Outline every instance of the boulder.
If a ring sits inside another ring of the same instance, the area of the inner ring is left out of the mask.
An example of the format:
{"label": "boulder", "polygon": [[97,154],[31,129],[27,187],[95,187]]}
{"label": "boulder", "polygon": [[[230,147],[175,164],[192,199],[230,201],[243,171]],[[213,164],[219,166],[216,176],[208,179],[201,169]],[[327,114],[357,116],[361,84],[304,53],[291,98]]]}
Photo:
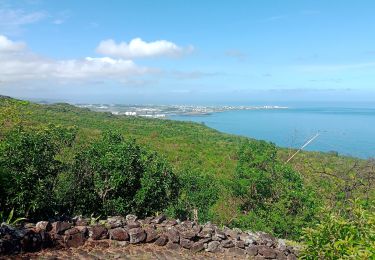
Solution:
{"label": "boulder", "polygon": [[235,246],[238,248],[245,249],[245,242],[243,241],[235,241]]}
{"label": "boulder", "polygon": [[97,225],[92,227],[89,233],[90,233],[90,237],[94,240],[104,239],[108,237],[108,229],[101,225]]}
{"label": "boulder", "polygon": [[246,249],[248,255],[251,256],[256,256],[258,253],[258,247],[254,245],[252,246],[251,246],[247,248]]}
{"label": "boulder", "polygon": [[193,246],[194,242],[188,239],[182,238],[180,238],[180,244],[183,248],[188,249],[189,249]]}
{"label": "boulder", "polygon": [[179,233],[176,229],[172,228],[173,229],[168,230],[166,234],[167,234],[168,237],[170,242],[175,243],[179,243],[180,237]]}
{"label": "boulder", "polygon": [[126,221],[124,217],[120,216],[112,216],[114,217],[109,217],[107,220],[107,222],[108,226],[112,229],[120,227],[123,227]]}
{"label": "boulder", "polygon": [[224,248],[230,248],[235,246],[232,240],[224,240],[222,241],[221,242],[221,246]]}
{"label": "boulder", "polygon": [[187,230],[180,232],[180,237],[182,238],[191,240],[192,239],[195,237],[196,237],[196,233],[192,230]]}
{"label": "boulder", "polygon": [[213,242],[209,242],[206,249],[207,252],[211,252],[214,253],[219,251],[220,242],[216,241],[211,241]]}
{"label": "boulder", "polygon": [[64,231],[70,229],[72,225],[71,223],[64,221],[57,221],[52,223],[52,232],[58,234],[63,234]]}
{"label": "boulder", "polygon": [[160,246],[164,246],[166,245],[168,241],[168,237],[165,235],[163,234],[159,236],[159,237],[155,242],[156,245]]}
{"label": "boulder", "polygon": [[127,222],[127,227],[128,229],[139,228],[141,226],[139,221],[135,221],[132,220],[128,221]]}
{"label": "boulder", "polygon": [[64,240],[66,247],[77,247],[82,246],[85,242],[86,238],[85,238],[84,234],[83,234],[77,230],[79,232],[66,235],[64,236]]}
{"label": "boulder", "polygon": [[176,250],[180,249],[180,245],[175,243],[168,243],[167,246],[168,249],[172,250]]}
{"label": "boulder", "polygon": [[129,239],[129,235],[125,229],[120,227],[119,227],[109,230],[109,237],[111,240],[122,241],[128,241]]}
{"label": "boulder", "polygon": [[147,228],[145,229],[146,235],[146,241],[144,242],[149,243],[154,242],[159,236],[159,235],[156,231],[155,229],[151,228]]}
{"label": "boulder", "polygon": [[129,232],[130,242],[131,244],[135,244],[140,243],[146,240],[146,232],[141,228],[131,228],[133,229],[129,229],[128,234]]}
{"label": "boulder", "polygon": [[41,230],[49,232],[47,231],[50,231],[52,228],[52,226],[50,222],[48,221],[39,221],[38,223],[37,221],[35,228],[36,226],[36,229],[41,231]]}
{"label": "boulder", "polygon": [[194,253],[200,252],[200,251],[204,250],[204,243],[200,242],[196,242],[191,246],[190,250]]}
{"label": "boulder", "polygon": [[130,214],[125,217],[126,219],[126,221],[136,221],[137,220],[137,216],[135,215]]}
{"label": "boulder", "polygon": [[227,239],[227,235],[222,231],[218,229],[216,229],[215,232],[215,236],[220,239],[225,240],[223,239]]}
{"label": "boulder", "polygon": [[275,250],[267,246],[263,246],[265,245],[261,246],[258,246],[258,253],[266,258],[276,258],[277,254]]}

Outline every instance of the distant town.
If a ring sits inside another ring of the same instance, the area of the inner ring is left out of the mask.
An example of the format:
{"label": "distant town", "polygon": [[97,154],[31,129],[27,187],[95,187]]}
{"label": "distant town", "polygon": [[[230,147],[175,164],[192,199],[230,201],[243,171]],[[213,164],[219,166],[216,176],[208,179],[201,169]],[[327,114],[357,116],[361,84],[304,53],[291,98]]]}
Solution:
{"label": "distant town", "polygon": [[289,107],[281,106],[204,106],[182,105],[130,105],[108,104],[76,104],[76,106],[84,108],[88,108],[91,110],[99,112],[110,112],[115,115],[139,116],[143,117],[162,118],[166,118],[171,116],[182,115],[208,115],[213,113],[229,111],[234,110],[267,110],[282,109],[286,109]]}

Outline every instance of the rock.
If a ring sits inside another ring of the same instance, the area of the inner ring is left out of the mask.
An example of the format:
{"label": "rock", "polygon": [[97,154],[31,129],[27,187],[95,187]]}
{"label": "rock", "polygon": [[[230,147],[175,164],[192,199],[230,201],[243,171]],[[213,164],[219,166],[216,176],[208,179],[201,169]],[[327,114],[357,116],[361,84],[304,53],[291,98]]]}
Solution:
{"label": "rock", "polygon": [[82,218],[81,216],[76,216],[78,217],[73,218],[73,221],[76,226],[85,226],[89,225],[90,221],[90,220],[86,218]]}
{"label": "rock", "polygon": [[190,250],[194,253],[200,252],[200,251],[204,250],[204,244],[201,242],[196,242],[191,246]]}
{"label": "rock", "polygon": [[267,246],[258,246],[258,253],[266,258],[276,258],[277,255],[275,250],[271,248],[270,248]]}
{"label": "rock", "polygon": [[190,240],[184,238],[180,238],[180,245],[184,248],[189,249],[193,246],[194,242]]}
{"label": "rock", "polygon": [[224,248],[230,248],[235,246],[233,242],[234,241],[228,240],[224,240],[222,241],[221,242],[221,246]]}
{"label": "rock", "polygon": [[173,243],[179,243],[180,237],[179,232],[175,229],[173,228],[171,229],[166,233],[169,239],[169,241],[171,241]]}
{"label": "rock", "polygon": [[256,256],[258,254],[258,250],[257,246],[251,246],[247,248],[246,247],[247,254],[250,256]]}
{"label": "rock", "polygon": [[276,254],[276,258],[279,260],[287,260],[287,256],[281,251],[277,250],[275,250]]}
{"label": "rock", "polygon": [[203,243],[208,243],[212,241],[212,239],[210,238],[205,238],[198,240]]}
{"label": "rock", "polygon": [[191,240],[192,239],[196,236],[196,233],[192,230],[185,230],[187,231],[180,232],[180,237],[182,238]]}
{"label": "rock", "polygon": [[108,226],[112,229],[120,227],[123,227],[126,221],[124,217],[120,216],[115,216],[107,218],[107,222]]}
{"label": "rock", "polygon": [[163,234],[159,236],[159,237],[155,242],[156,245],[160,246],[164,246],[166,245],[168,241],[168,237],[165,235]]}
{"label": "rock", "polygon": [[108,234],[108,230],[103,226],[101,225],[97,225],[92,227],[90,233],[90,237],[94,240],[104,239],[107,238]]}
{"label": "rock", "polygon": [[72,227],[74,228],[71,228],[65,231],[64,234],[65,235],[70,236],[68,235],[73,235],[77,233],[81,233],[80,232],[77,228]]}
{"label": "rock", "polygon": [[64,241],[66,246],[69,247],[77,247],[82,246],[85,242],[86,239],[85,238],[84,234],[83,234],[76,229],[79,232],[67,235],[64,236]]}
{"label": "rock", "polygon": [[277,246],[276,245],[277,243],[275,238],[271,235],[263,232],[257,232],[258,238],[259,236],[260,243],[261,245],[265,245],[269,247]]}
{"label": "rock", "polygon": [[297,259],[296,255],[292,254],[290,254],[287,256],[287,260],[297,260]]}
{"label": "rock", "polygon": [[21,246],[21,250],[25,252],[34,252],[40,250],[42,246],[42,240],[41,235],[33,230],[29,229],[27,229],[27,231],[25,235],[21,238],[19,238],[19,242]]}
{"label": "rock", "polygon": [[212,236],[211,239],[211,240],[215,241],[219,241],[219,242],[223,240],[223,239],[217,236],[216,235],[216,234]]}
{"label": "rock", "polygon": [[141,226],[139,221],[135,221],[129,220],[131,221],[127,221],[127,228],[130,229],[135,228],[139,228]]}
{"label": "rock", "polygon": [[167,246],[168,249],[172,250],[176,250],[180,249],[180,245],[175,243],[168,243]]}
{"label": "rock", "polygon": [[134,244],[142,242],[146,240],[146,232],[141,228],[131,228],[133,229],[129,229],[128,234],[129,232],[130,242],[132,244]]}
{"label": "rock", "polygon": [[36,227],[37,230],[50,231],[52,228],[52,226],[50,222],[48,221],[41,221],[37,222],[35,227]]}
{"label": "rock", "polygon": [[243,241],[235,241],[235,246],[242,249],[245,249],[245,242]]}
{"label": "rock", "polygon": [[286,240],[282,239],[278,239],[277,242],[277,246],[276,248],[281,251],[285,251],[287,248],[286,244]]}
{"label": "rock", "polygon": [[216,229],[215,234],[215,236],[223,240],[227,238],[226,234],[222,231],[218,229]]}
{"label": "rock", "polygon": [[241,233],[239,236],[239,239],[244,242],[245,246],[249,246],[249,245],[253,244],[254,241],[251,239],[249,235],[245,233]]}
{"label": "rock", "polygon": [[205,227],[198,233],[198,237],[203,238],[211,238],[213,233],[214,233],[214,229]]}
{"label": "rock", "polygon": [[166,225],[165,226],[169,227],[174,226],[175,226],[179,223],[174,219],[170,219],[172,220],[167,220],[162,223]]}
{"label": "rock", "polygon": [[241,256],[246,255],[246,251],[243,249],[238,248],[234,247],[233,248],[229,248],[228,252],[232,254]]}
{"label": "rock", "polygon": [[154,242],[159,236],[159,235],[156,231],[155,229],[151,228],[147,228],[145,229],[146,235],[146,241],[144,242],[149,243]]}
{"label": "rock", "polygon": [[226,236],[231,238],[235,240],[237,240],[239,238],[239,234],[238,232],[231,229],[227,227],[226,228],[225,226],[223,231]]}
{"label": "rock", "polygon": [[151,222],[157,224],[161,224],[165,219],[166,221],[166,216],[164,214],[160,214],[162,215],[159,215],[152,220]]}
{"label": "rock", "polygon": [[137,216],[135,215],[130,214],[126,216],[126,221],[136,221],[137,220]]}
{"label": "rock", "polygon": [[192,229],[193,227],[193,222],[186,220],[188,221],[184,221],[180,223],[181,228],[186,229]]}
{"label": "rock", "polygon": [[129,240],[129,235],[125,229],[120,227],[119,227],[109,230],[109,238],[112,240],[121,241],[125,241]]}
{"label": "rock", "polygon": [[88,228],[85,226],[75,226],[76,230],[77,229],[86,236],[88,235]]}
{"label": "rock", "polygon": [[72,224],[68,222],[64,221],[57,221],[53,223],[52,224],[52,232],[57,234],[61,234],[66,230],[71,228]]}
{"label": "rock", "polygon": [[208,252],[212,252],[214,253],[219,251],[220,242],[216,241],[213,241],[208,243],[206,251]]}
{"label": "rock", "polygon": [[142,224],[140,225],[148,225],[152,223],[151,221],[154,219],[151,217],[146,217],[145,219],[141,220],[138,221]]}

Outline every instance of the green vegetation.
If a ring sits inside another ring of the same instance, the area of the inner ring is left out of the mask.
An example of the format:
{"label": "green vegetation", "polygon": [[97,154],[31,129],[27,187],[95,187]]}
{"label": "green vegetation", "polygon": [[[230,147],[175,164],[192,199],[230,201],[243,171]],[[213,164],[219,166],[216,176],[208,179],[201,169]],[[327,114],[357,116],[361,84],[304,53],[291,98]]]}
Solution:
{"label": "green vegetation", "polygon": [[375,212],[373,206],[368,210],[365,210],[362,205],[360,205],[358,201],[351,201],[350,206],[345,210],[339,214],[336,212],[325,214],[320,224],[313,228],[309,228],[304,231],[304,235],[305,247],[302,253],[302,259],[373,259],[375,256]]}
{"label": "green vegetation", "polygon": [[[63,214],[72,215],[101,216],[133,213],[144,216],[163,211],[174,217],[196,219],[202,222],[209,221],[224,225],[256,231],[260,230],[285,238],[301,241],[306,244],[304,258],[339,258],[348,255],[373,257],[374,252],[368,249],[373,246],[374,233],[373,216],[375,162],[340,156],[333,153],[302,152],[286,165],[285,160],[295,151],[279,148],[267,142],[221,133],[200,124],[114,115],[107,113],[98,113],[65,104],[43,105],[0,97],[0,211],[9,214],[14,207],[14,216],[38,219]],[[355,197],[361,203],[361,210],[343,214],[346,208]],[[331,246],[332,233],[339,242]],[[349,241],[349,247],[342,246],[343,241]]]}
{"label": "green vegetation", "polygon": [[300,232],[307,223],[312,224],[315,219],[317,199],[311,189],[306,188],[300,175],[288,165],[277,159],[277,150],[275,146],[269,143],[262,141],[257,142],[247,142],[243,144],[239,154],[239,160],[233,189],[235,193],[236,197],[240,198],[240,208],[243,213],[232,225],[248,229],[263,230],[274,234],[280,237],[288,237],[296,239],[300,238]]}

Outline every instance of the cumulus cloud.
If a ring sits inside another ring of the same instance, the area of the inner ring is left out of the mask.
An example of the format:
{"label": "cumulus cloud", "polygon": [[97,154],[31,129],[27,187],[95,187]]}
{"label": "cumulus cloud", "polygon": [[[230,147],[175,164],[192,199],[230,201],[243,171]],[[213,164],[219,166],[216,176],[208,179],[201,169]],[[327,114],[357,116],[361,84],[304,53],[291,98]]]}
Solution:
{"label": "cumulus cloud", "polygon": [[20,42],[15,42],[10,40],[6,37],[2,35],[0,35],[0,52],[17,52],[22,50],[25,49],[26,45],[24,43]]}
{"label": "cumulus cloud", "polygon": [[139,38],[135,38],[128,43],[124,42],[116,43],[114,40],[110,39],[100,42],[96,50],[98,53],[114,57],[129,58],[153,57],[160,56],[177,56],[183,54],[184,52],[188,52],[192,50],[192,47],[184,48],[177,46],[175,43],[164,40],[160,40],[152,42],[146,42]]}
{"label": "cumulus cloud", "polygon": [[122,82],[128,81],[133,76],[144,75],[156,71],[146,67],[141,67],[135,64],[132,60],[120,59],[115,59],[107,57],[97,58],[88,57],[81,59],[59,60],[46,58],[29,51],[24,43],[15,42],[0,34],[0,82],[17,82],[25,80],[82,80],[109,79],[116,80]]}

